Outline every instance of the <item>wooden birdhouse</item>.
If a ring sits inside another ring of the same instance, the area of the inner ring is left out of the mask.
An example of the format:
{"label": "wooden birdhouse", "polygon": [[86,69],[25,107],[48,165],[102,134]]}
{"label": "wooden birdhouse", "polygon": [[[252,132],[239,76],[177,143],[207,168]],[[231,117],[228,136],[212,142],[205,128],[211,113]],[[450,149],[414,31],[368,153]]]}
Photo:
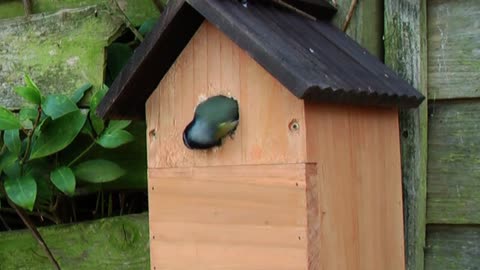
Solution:
{"label": "wooden birdhouse", "polygon": [[[323,1],[285,1],[308,15],[264,1],[205,0],[170,1],[160,20],[115,81],[98,109],[102,117],[129,119],[146,118],[147,128],[151,269],[237,269],[293,270],[340,269],[390,270],[404,269],[404,245],[398,108],[419,106],[424,97],[354,41],[328,22],[335,10]],[[225,138],[221,146],[205,150],[191,150],[184,145],[182,134],[187,124],[192,120],[196,106],[205,99],[217,95],[225,95],[238,100],[240,119],[234,138]]]}

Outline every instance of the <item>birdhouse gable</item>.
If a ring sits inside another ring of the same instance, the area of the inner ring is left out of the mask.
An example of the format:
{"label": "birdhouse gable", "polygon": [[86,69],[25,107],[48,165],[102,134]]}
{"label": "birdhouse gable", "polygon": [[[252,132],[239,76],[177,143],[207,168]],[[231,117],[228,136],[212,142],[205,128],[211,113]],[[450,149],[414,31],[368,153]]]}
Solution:
{"label": "birdhouse gable", "polygon": [[171,0],[154,29],[139,47],[115,81],[97,111],[102,117],[113,118],[144,118],[145,102],[174,63],[204,20],[212,24],[247,53],[297,98],[312,101],[394,107],[414,107],[419,105],[424,98],[421,94],[353,40],[329,22],[335,11],[326,1],[300,0],[282,1],[294,7],[297,11],[275,4],[270,1],[248,0],[246,4],[236,0]]}

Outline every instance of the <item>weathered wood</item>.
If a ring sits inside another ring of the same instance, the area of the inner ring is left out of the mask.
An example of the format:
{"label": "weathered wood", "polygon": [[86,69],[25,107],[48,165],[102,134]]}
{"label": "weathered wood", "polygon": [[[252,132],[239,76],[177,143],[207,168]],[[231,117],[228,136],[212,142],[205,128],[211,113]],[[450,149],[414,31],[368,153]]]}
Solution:
{"label": "weathered wood", "polygon": [[[426,209],[427,139],[427,103],[425,100],[419,109],[402,110],[400,114],[400,121],[401,143],[404,202],[405,241],[406,251],[406,267],[410,270],[422,270],[424,265],[424,256],[423,251],[425,240]],[[425,95],[427,91],[426,24],[426,1],[408,0],[385,0],[385,62]]]}
{"label": "weathered wood", "polygon": [[0,94],[1,98],[0,105],[13,109],[18,108],[23,101],[13,91],[14,86],[23,85],[23,73],[28,73],[44,93],[69,93],[88,81],[98,87],[103,84],[104,63],[104,48],[122,27],[123,22],[116,16],[112,16],[104,6],[94,6],[45,15],[32,15],[28,19],[22,18],[7,20],[0,20]]}
{"label": "weathered wood", "polygon": [[243,270],[249,269],[310,270],[321,268],[307,268],[307,200],[307,187],[306,176],[309,164],[279,164],[277,165],[258,165],[224,166],[160,169],[149,169],[149,186],[151,262],[152,269],[175,269],[179,270],[202,269],[220,269]]}
{"label": "weathered wood", "polygon": [[427,219],[428,223],[471,224],[480,224],[480,160],[479,156],[480,150],[480,103],[475,100],[470,101],[440,102],[431,104],[429,110],[428,173],[428,186]]}
{"label": "weathered wood", "polygon": [[[292,163],[305,161],[305,129],[289,130],[289,123],[296,120],[300,126],[304,126],[304,109],[302,100],[296,98],[248,55],[210,23],[205,22],[199,29],[150,97],[147,103],[147,130],[148,164],[149,168],[183,167],[213,165]],[[218,94],[230,95],[239,101],[240,122],[233,140],[226,139],[223,146],[217,150],[199,151],[188,150],[183,144],[182,133],[185,127],[193,118],[195,107],[204,98]]]}
{"label": "weathered wood", "polygon": [[455,269],[468,270],[478,270],[480,266],[480,226],[460,226],[438,225],[428,226],[427,233],[427,243],[425,251],[425,270],[451,270]]}
{"label": "weathered wood", "polygon": [[[151,0],[116,0],[129,19],[135,25],[139,25],[149,18],[158,17],[159,13],[154,4]],[[32,11],[34,14],[43,13],[51,13],[56,12],[62,9],[68,9],[79,8],[93,5],[104,4],[110,4],[112,0],[60,0],[62,1],[54,0],[32,0]],[[0,19],[24,16],[23,7],[21,1],[0,1]],[[164,5],[166,5],[167,0],[158,0]]]}
{"label": "weathered wood", "polygon": [[[139,214],[68,225],[63,225],[40,228],[39,230],[63,269],[141,269],[149,269],[148,220],[148,214]],[[4,232],[0,233],[0,269],[5,270],[28,269],[51,269],[51,264],[29,231]]]}
{"label": "weathered wood", "polygon": [[396,109],[387,109],[356,107],[308,103],[305,110],[306,118],[308,162],[317,163],[317,173],[315,179],[318,192],[318,210],[321,215],[318,259],[314,264],[320,269],[404,270],[404,252],[402,195],[400,153],[400,144],[398,130],[398,113]]}
{"label": "weathered wood", "polygon": [[446,99],[457,98],[480,97],[480,86],[477,81],[480,81],[480,1],[476,0],[465,0],[460,2],[452,0],[433,0],[428,2],[428,59],[429,65],[428,69],[429,99]]}
{"label": "weathered wood", "polygon": [[[353,16],[346,33],[364,47],[372,54],[383,60],[383,44],[382,40],[383,26],[383,0],[360,0],[358,3],[354,11]],[[338,11],[334,18],[333,23],[339,28],[341,28],[345,20],[350,4],[352,0],[336,0]]]}

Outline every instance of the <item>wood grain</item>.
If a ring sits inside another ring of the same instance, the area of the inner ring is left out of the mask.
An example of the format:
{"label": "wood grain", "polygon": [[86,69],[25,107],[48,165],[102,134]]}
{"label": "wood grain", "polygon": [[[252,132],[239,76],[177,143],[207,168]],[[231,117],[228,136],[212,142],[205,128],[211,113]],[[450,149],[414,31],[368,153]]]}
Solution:
{"label": "wood grain", "polygon": [[453,269],[472,270],[479,269],[480,261],[480,247],[478,243],[480,242],[480,226],[462,226],[440,225],[428,226],[427,237],[427,243],[425,251],[425,270],[449,270]]}
{"label": "wood grain", "polygon": [[480,76],[480,1],[476,0],[463,0],[460,5],[458,1],[450,0],[433,0],[428,2],[428,69],[429,99],[446,99],[459,98],[480,97],[480,86],[478,83]]}
{"label": "wood grain", "polygon": [[149,209],[151,244],[151,269],[191,269],[193,265],[198,269],[231,269],[235,270],[254,269],[307,269],[307,220],[307,182],[308,164],[284,164],[280,165],[253,165],[158,169],[149,169]]}
{"label": "wood grain", "polygon": [[[427,143],[427,101],[426,99],[418,109],[400,111],[401,152],[402,156],[402,177],[403,187],[406,257],[406,266],[408,270],[414,270],[423,269],[424,261],[425,230],[426,222]],[[428,1],[402,0],[403,1],[389,0],[385,2],[385,32],[384,36],[385,54],[385,63],[398,73],[403,78],[409,82],[427,97],[427,21],[426,6]]]}
{"label": "wood grain", "polygon": [[319,201],[318,210],[321,216],[319,259],[315,262],[318,269],[362,269],[367,270],[404,269],[404,252],[400,152],[397,113],[396,109],[381,109],[307,103],[306,109],[308,160],[317,163],[317,174],[316,181]]}
{"label": "wood grain", "polygon": [[[149,168],[157,168],[245,164],[269,164],[303,162],[306,156],[303,101],[296,98],[249,56],[211,24],[204,22],[147,102],[147,139]],[[233,141],[227,137],[222,147],[206,151],[190,151],[183,145],[182,134],[185,127],[192,119],[196,105],[206,97],[221,94],[236,98],[239,102],[240,110],[240,123]],[[299,123],[300,130],[289,130],[289,124],[294,120]]]}
{"label": "wood grain", "polygon": [[467,224],[480,224],[480,184],[478,180],[480,176],[480,161],[479,157],[480,149],[480,107],[477,101],[473,101],[439,102],[430,105],[429,133],[428,152],[429,157],[428,166],[428,185],[427,218],[428,223]]}

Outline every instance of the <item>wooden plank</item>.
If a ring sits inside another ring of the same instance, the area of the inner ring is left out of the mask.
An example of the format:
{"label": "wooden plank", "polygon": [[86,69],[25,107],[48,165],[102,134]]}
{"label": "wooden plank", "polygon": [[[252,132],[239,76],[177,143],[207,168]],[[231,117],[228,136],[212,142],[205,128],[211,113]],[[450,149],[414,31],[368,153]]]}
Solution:
{"label": "wooden plank", "polygon": [[105,63],[104,49],[108,44],[111,37],[115,36],[118,31],[122,29],[122,21],[117,17],[110,14],[104,6],[91,6],[90,7],[71,10],[49,15],[34,15],[27,20],[20,18],[9,20],[0,20],[0,60],[0,94],[1,98],[0,105],[16,110],[22,102],[21,98],[14,93],[13,88],[19,85],[23,85],[23,73],[28,73],[44,93],[66,93],[71,92],[88,81],[97,87],[103,84],[104,63]]}
{"label": "wooden plank", "polygon": [[[56,0],[32,0],[32,14],[47,13],[53,13],[63,9],[69,9],[80,8],[94,5],[103,4],[111,5],[110,0],[64,0],[60,1]],[[117,0],[122,9],[129,19],[134,25],[139,25],[147,19],[154,17],[158,17],[159,13],[155,6],[151,0]],[[15,18],[13,17],[25,16],[22,1],[0,1],[0,19]],[[158,0],[164,5],[166,5],[167,0]]]}
{"label": "wooden plank", "polygon": [[429,157],[428,168],[428,186],[427,219],[428,223],[471,224],[480,224],[480,184],[478,180],[480,176],[480,160],[478,156],[480,152],[480,143],[478,134],[480,134],[480,105],[478,101],[473,101],[441,102],[431,104],[429,111],[429,130],[428,153]]}
{"label": "wooden plank", "polygon": [[[148,214],[138,214],[67,225],[60,225],[40,228],[39,230],[58,261],[62,269],[110,269],[114,270],[121,269],[147,269],[149,265],[148,224]],[[0,233],[0,269],[5,270],[30,269],[52,269],[52,265],[38,244],[29,231],[24,230]]]}
{"label": "wooden plank", "polygon": [[398,114],[396,109],[386,109],[343,106],[328,104],[307,103],[306,110],[308,161],[317,163],[317,174],[315,179],[318,193],[318,210],[320,214],[320,253],[316,262],[318,269],[361,269],[365,270],[404,269],[404,251],[400,148],[398,129]]}
{"label": "wooden plank", "polygon": [[461,226],[439,225],[435,225],[433,226],[428,226],[427,237],[427,243],[425,253],[425,270],[449,270],[453,269],[472,270],[479,269],[480,263],[480,247],[478,243],[480,242],[480,226]]}
{"label": "wooden plank", "polygon": [[[303,102],[295,97],[241,49],[209,23],[204,23],[199,29],[147,102],[147,128],[149,135],[147,139],[149,168],[155,168],[247,164],[269,164],[303,162],[306,156]],[[218,94],[232,96],[239,101],[240,111],[240,123],[233,140],[227,138],[221,148],[205,151],[191,151],[184,146],[182,136],[184,128],[192,119],[196,104],[207,97]],[[293,121],[297,121],[301,128],[297,130],[289,130],[289,124]]]}
{"label": "wooden plank", "polygon": [[308,170],[306,164],[283,164],[281,165],[256,165],[201,167],[164,169],[149,169],[149,210],[151,241],[151,264],[153,269],[230,269],[234,270],[259,269],[307,269],[307,224],[306,177]]}
{"label": "wooden plank", "polygon": [[[411,270],[422,270],[424,266],[424,259],[423,250],[425,243],[426,205],[427,143],[427,100],[416,110],[401,110],[400,115],[400,122],[403,184],[404,204],[405,240],[406,252],[406,269]],[[388,0],[385,3],[385,62],[426,96],[427,90],[427,84],[426,9],[426,1],[404,0],[406,1]]]}
{"label": "wooden plank", "polygon": [[429,75],[428,81],[429,87],[429,99],[444,99],[461,98],[480,97],[480,87],[477,83],[480,79],[480,1],[476,0],[465,0],[460,2],[453,0],[433,0],[428,2],[428,59],[429,65],[428,69]]}

